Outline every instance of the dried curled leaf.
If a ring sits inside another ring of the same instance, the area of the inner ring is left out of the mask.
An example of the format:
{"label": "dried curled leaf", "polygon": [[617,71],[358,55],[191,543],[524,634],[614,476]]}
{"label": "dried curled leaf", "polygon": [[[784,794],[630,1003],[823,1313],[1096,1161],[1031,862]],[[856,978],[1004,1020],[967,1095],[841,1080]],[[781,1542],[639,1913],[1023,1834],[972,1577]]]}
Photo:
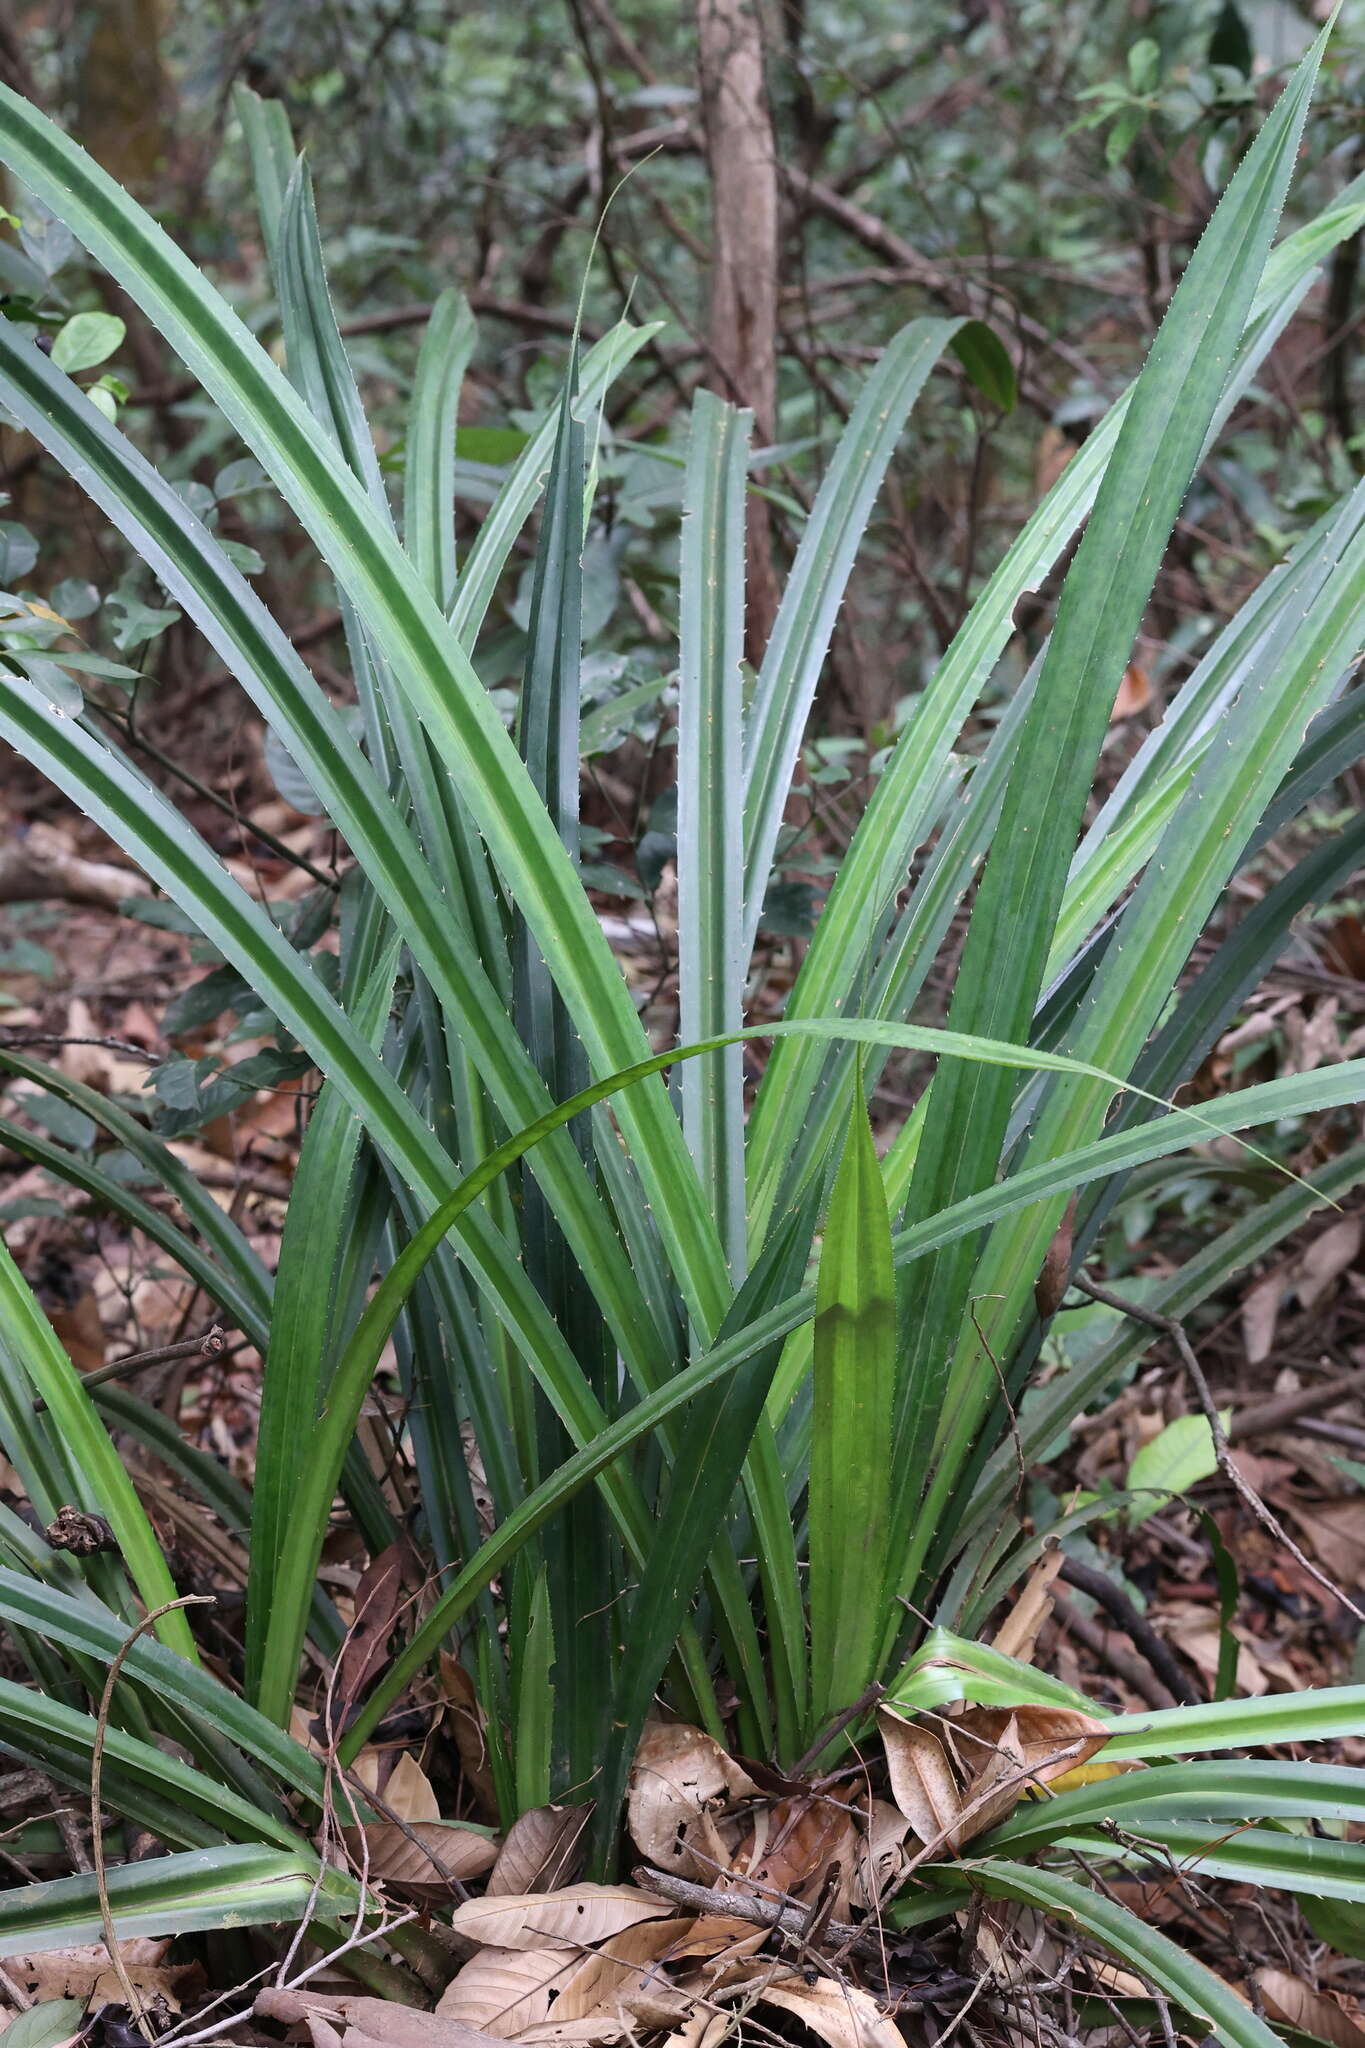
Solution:
{"label": "dried curled leaf", "polygon": [[505,1896],[554,1891],[570,1877],[580,1855],[589,1807],[549,1805],[523,1813],[509,1828],[485,1888],[485,1897]]}
{"label": "dried curled leaf", "polygon": [[1365,2028],[1333,1999],[1315,1990],[1295,1975],[1272,1969],[1262,1969],[1255,1973],[1255,1983],[1270,2017],[1339,2048],[1365,2048]]}
{"label": "dried curled leaf", "polygon": [[848,1882],[857,1852],[852,1818],[845,1807],[829,1800],[802,1796],[759,1810],[733,1861],[732,1869],[740,1890],[800,1898],[818,1892],[833,1864],[839,1863],[845,1880],[836,1897],[834,1911],[842,1914],[848,1903]]}
{"label": "dried curled leaf", "polygon": [[885,1707],[878,1711],[878,1723],[887,1757],[889,1780],[894,1801],[923,1845],[936,1844],[955,1852],[960,1846],[959,1823],[963,1804],[956,1777],[941,1739],[920,1723],[906,1720]]}
{"label": "dried curled leaf", "polygon": [[905,2048],[904,2038],[892,2020],[868,1992],[855,1985],[824,1978],[809,1983],[794,1971],[773,1972],[772,1965],[757,1961],[749,1966],[752,1983],[758,1987],[758,2007],[775,2006],[795,2016],[802,2024],[834,2048]]}
{"label": "dried curled leaf", "polygon": [[[1065,1707],[1025,1703],[1012,1708],[969,1708],[961,1714],[956,1724],[975,1744],[999,1745],[1012,1722],[1012,1742],[1030,1784],[1048,1784],[1092,1761],[1109,1739],[1109,1726],[1096,1717]],[[975,1767],[978,1760],[964,1751],[964,1758]]]}
{"label": "dried curled leaf", "polygon": [[644,1858],[656,1867],[679,1874],[692,1874],[694,1865],[683,1838],[685,1830],[713,1806],[754,1795],[756,1788],[745,1772],[704,1732],[683,1724],[655,1722],[646,1727],[634,1761],[629,1789],[627,1818],[631,1836]]}
{"label": "dried curled leaf", "polygon": [[440,1820],[438,1800],[428,1778],[412,1756],[401,1755],[382,1792],[384,1803],[405,1825],[388,1819],[345,1830],[346,1844],[358,1862],[366,1861],[370,1879],[425,1892],[448,1894],[453,1880],[462,1883],[482,1875],[494,1865],[498,1852],[498,1840],[478,1828]]}
{"label": "dried curled leaf", "polygon": [[907,1860],[904,1844],[911,1827],[907,1817],[890,1802],[874,1798],[869,1800],[863,1830],[858,1839],[852,1888],[852,1904],[861,1911],[873,1910],[896,1890]]}

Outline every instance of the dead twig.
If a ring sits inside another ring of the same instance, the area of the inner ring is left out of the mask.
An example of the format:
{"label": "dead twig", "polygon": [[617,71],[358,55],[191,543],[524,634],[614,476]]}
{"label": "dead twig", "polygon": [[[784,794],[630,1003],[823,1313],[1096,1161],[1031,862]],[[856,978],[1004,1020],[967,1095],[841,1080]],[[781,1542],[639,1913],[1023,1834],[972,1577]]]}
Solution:
{"label": "dead twig", "polygon": [[[82,1384],[88,1389],[147,1367],[197,1357],[209,1358],[219,1356],[225,1351],[227,1343],[226,1334],[220,1325],[215,1324],[199,1336],[146,1351],[129,1354],[82,1375]],[[34,1412],[45,1411],[47,1404],[40,1396],[33,1401]]]}
{"label": "dead twig", "polygon": [[[714,1889],[641,1865],[631,1872],[635,1884],[669,1899],[689,1912],[738,1918],[766,1928],[803,1949],[808,1948],[811,1907],[731,1889]],[[822,1939],[843,1954],[856,1951],[884,1961],[887,1950],[885,1931],[876,1921],[859,1926],[828,1918],[820,1929]],[[897,1995],[906,2005],[925,2006],[951,1999],[956,1991],[969,1989],[970,1981],[940,1974],[932,1984],[920,1989],[898,1991]]]}
{"label": "dead twig", "polygon": [[1176,1700],[1135,1653],[1111,1641],[1107,1630],[1059,1591],[1053,1590],[1053,1620],[1128,1686],[1156,1712],[1176,1706]]}
{"label": "dead twig", "polygon": [[1229,1443],[1233,1443],[1271,1434],[1291,1422],[1332,1406],[1338,1401],[1359,1393],[1365,1381],[1360,1371],[1321,1382],[1235,1412],[1230,1419],[1226,1432]]}
{"label": "dead twig", "polygon": [[1169,1646],[1127,1597],[1120,1586],[1104,1572],[1065,1555],[1060,1567],[1060,1576],[1066,1583],[1095,1600],[1148,1661],[1153,1672],[1177,1704],[1197,1704],[1198,1696]]}
{"label": "dead twig", "polygon": [[1072,1284],[1086,1295],[1165,1335],[1174,1344],[1208,1422],[1219,1471],[1262,1526],[1326,1592],[1342,1604],[1355,1619],[1365,1623],[1365,1612],[1296,1544],[1277,1517],[1254,1490],[1234,1462],[1223,1423],[1206,1378],[1181,1323],[1118,1295],[1078,1273]]}
{"label": "dead twig", "polygon": [[791,1775],[798,1778],[812,1770],[817,1760],[838,1734],[876,1705],[883,1695],[886,1688],[878,1682],[873,1682],[862,1695],[835,1717],[793,1767]]}

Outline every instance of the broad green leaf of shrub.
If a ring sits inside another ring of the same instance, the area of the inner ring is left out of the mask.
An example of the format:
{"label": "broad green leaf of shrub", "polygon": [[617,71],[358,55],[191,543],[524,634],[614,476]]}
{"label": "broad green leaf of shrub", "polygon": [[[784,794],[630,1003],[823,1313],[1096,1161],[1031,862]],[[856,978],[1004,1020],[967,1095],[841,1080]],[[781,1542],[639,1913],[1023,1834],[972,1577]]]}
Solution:
{"label": "broad green leaf of shrub", "polygon": [[[1137,1526],[1166,1504],[1162,1496],[1182,1494],[1218,1470],[1211,1427],[1205,1415],[1180,1416],[1137,1452],[1130,1465],[1124,1486],[1131,1491],[1149,1491],[1150,1498],[1143,1504],[1135,1504],[1129,1511],[1130,1526]],[[1221,1419],[1225,1428],[1231,1411],[1220,1411]]]}

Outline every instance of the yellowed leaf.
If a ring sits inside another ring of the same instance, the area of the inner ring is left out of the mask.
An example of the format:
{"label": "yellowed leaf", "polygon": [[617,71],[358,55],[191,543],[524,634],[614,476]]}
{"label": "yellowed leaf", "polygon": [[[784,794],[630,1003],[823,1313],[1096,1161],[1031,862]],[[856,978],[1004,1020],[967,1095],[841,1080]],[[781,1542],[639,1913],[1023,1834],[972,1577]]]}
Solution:
{"label": "yellowed leaf", "polygon": [[463,1902],[455,1911],[450,1925],[463,1938],[501,1948],[532,1950],[569,1944],[591,1946],[615,1936],[640,1922],[670,1917],[675,1909],[668,1901],[632,1887],[582,1883],[553,1892],[479,1898]]}
{"label": "yellowed leaf", "polygon": [[1050,1781],[1052,1791],[1058,1794],[1125,1773],[1130,1770],[1144,1767],[1136,1760],[1121,1760],[1113,1763],[1101,1760],[1075,1766],[1062,1772]]}

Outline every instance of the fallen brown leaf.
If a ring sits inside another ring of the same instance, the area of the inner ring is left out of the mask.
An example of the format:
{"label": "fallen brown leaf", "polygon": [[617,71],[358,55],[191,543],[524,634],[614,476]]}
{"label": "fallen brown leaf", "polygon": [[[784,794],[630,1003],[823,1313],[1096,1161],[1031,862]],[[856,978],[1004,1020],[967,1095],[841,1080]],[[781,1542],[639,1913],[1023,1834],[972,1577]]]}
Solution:
{"label": "fallen brown leaf", "polygon": [[485,1888],[485,1898],[554,1891],[571,1875],[581,1853],[583,1834],[590,1811],[587,1806],[548,1806],[523,1813],[509,1828]]}
{"label": "fallen brown leaf", "polygon": [[[454,1737],[464,1778],[473,1793],[481,1816],[493,1820],[497,1818],[498,1809],[489,1756],[485,1719],[470,1675],[452,1654],[442,1651],[439,1658],[441,1684],[448,1703],[448,1718]],[[515,1891],[549,1888],[517,1881],[506,1888]],[[520,1825],[520,1819],[509,1834]]]}
{"label": "fallen brown leaf", "polygon": [[586,1958],[565,1984],[554,2004],[555,2021],[567,2023],[598,2017],[614,2023],[629,2017],[650,2026],[674,2025],[689,2015],[693,2002],[672,1984],[657,1964],[687,1923],[670,1921],[638,1923],[605,1941],[600,1949]]}
{"label": "fallen brown leaf", "polygon": [[479,2048],[492,2037],[457,2020],[372,1997],[319,1994],[306,1987],[300,1990],[267,1988],[256,1994],[254,2014],[287,2026],[307,2026],[316,2040],[316,2022],[320,2020],[334,2033],[344,2027],[348,2048],[362,2048],[367,2041],[384,2043],[386,2048]]}
{"label": "fallen brown leaf", "polygon": [[463,1883],[488,1871],[497,1859],[498,1840],[475,1827],[441,1820],[438,1799],[424,1771],[409,1753],[402,1754],[381,1793],[385,1804],[406,1826],[387,1819],[344,1830],[346,1843],[358,1863],[365,1856],[370,1878],[426,1892],[449,1893],[452,1880]]}
{"label": "fallen brown leaf", "polygon": [[904,2048],[904,2038],[895,2024],[868,1992],[853,1984],[821,1978],[809,1984],[793,1970],[773,1974],[771,1965],[760,1961],[749,1966],[758,1989],[758,2006],[774,2006],[791,2014],[833,2048]]}
{"label": "fallen brown leaf", "polygon": [[646,1727],[632,1767],[627,1814],[630,1834],[645,1859],[656,1867],[679,1874],[693,1874],[696,1867],[683,1836],[688,1826],[715,1805],[754,1795],[756,1786],[710,1736],[685,1724],[653,1722]]}
{"label": "fallen brown leaf", "polygon": [[[125,1994],[103,1942],[7,1957],[5,1972],[37,2002],[68,1998],[88,1999],[94,2008],[125,2002]],[[200,1962],[168,1963],[164,1960],[171,1945],[168,1937],[133,1937],[119,1943],[120,1958],[133,1987],[145,2000],[162,1999],[172,2011],[179,2012],[182,2000],[199,1992],[205,1980]]]}
{"label": "fallen brown leaf", "polygon": [[450,1923],[454,1932],[468,1940],[499,1948],[533,1950],[569,1944],[588,1947],[612,1938],[638,1923],[670,1917],[675,1910],[668,1901],[632,1887],[581,1883],[557,1891],[482,1898],[466,1901],[455,1910]]}
{"label": "fallen brown leaf", "polygon": [[1334,2048],[1365,2048],[1365,2028],[1330,1997],[1315,1990],[1301,1979],[1289,1973],[1271,1969],[1262,1969],[1255,1972],[1254,1981],[1270,2017],[1332,2044]]}
{"label": "fallen brown leaf", "polygon": [[1147,671],[1135,663],[1130,663],[1123,675],[1111,713],[1111,723],[1133,716],[1147,708],[1152,698],[1152,683]]}
{"label": "fallen brown leaf", "polygon": [[944,1745],[934,1733],[920,1723],[906,1720],[884,1706],[878,1710],[878,1722],[887,1758],[890,1785],[895,1802],[922,1844],[939,1843],[954,1853],[960,1846],[959,1822],[963,1805],[957,1780]]}
{"label": "fallen brown leaf", "polygon": [[529,2028],[546,2021],[559,1993],[582,1959],[580,1950],[564,1947],[532,1949],[485,1947],[460,1970],[440,1998],[436,2014],[484,2030],[504,2040],[516,2040]]}
{"label": "fallen brown leaf", "polygon": [[372,1559],[357,1584],[354,1600],[355,1617],[337,1661],[333,1700],[337,1727],[345,1727],[351,1703],[359,1699],[386,1660],[402,1590],[404,1558],[402,1543],[395,1542]]}
{"label": "fallen brown leaf", "polygon": [[[830,1800],[808,1797],[785,1799],[756,1813],[748,1833],[735,1853],[731,1871],[739,1889],[769,1896],[799,1897],[819,1890],[833,1862],[840,1862],[845,1878],[845,1893],[856,1853],[856,1836],[848,1810]],[[847,1903],[836,1900],[834,1911],[841,1912]]]}

